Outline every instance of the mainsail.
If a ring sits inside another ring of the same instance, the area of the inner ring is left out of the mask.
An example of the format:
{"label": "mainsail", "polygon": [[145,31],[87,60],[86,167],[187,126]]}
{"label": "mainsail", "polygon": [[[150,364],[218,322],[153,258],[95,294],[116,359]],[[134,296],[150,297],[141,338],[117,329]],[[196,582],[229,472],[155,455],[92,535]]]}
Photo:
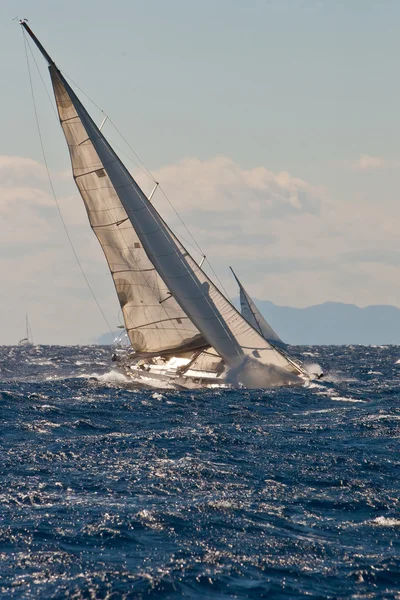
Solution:
{"label": "mainsail", "polygon": [[178,352],[194,348],[202,348],[208,345],[206,341],[178,304],[148,258],[104,167],[86,131],[66,90],[59,72],[52,65],[50,69],[55,97],[60,120],[67,142],[70,154],[74,178],[85,205],[89,221],[102,247],[111,272],[121,306],[126,330],[133,348],[138,352],[149,353]]}
{"label": "mainsail", "polygon": [[241,314],[255,329],[261,333],[265,339],[273,345],[277,346],[285,350],[287,346],[280,338],[264,318],[251,298],[246,291],[240,281],[231,267],[230,268],[239,287],[240,293]]}
{"label": "mainsail", "polygon": [[52,82],[61,124],[69,147],[74,178],[85,205],[90,223],[103,249],[111,271],[124,317],[126,329],[132,345],[136,351],[147,352],[179,351],[191,348],[205,347],[207,343],[198,330],[182,310],[148,258],[107,172],[106,166],[96,150],[74,106],[59,74],[54,67],[50,67]]}
{"label": "mainsail", "polygon": [[[103,247],[107,247],[117,274],[122,276],[127,272],[125,259],[121,261],[120,250],[115,248],[116,233],[123,224],[123,220],[128,218],[133,227],[139,248],[144,250],[143,258],[148,259],[183,312],[184,316],[175,318],[181,320],[186,317],[194,326],[193,333],[201,332],[204,337],[199,343],[207,343],[212,346],[228,365],[235,368],[249,358],[260,366],[277,367],[293,374],[300,374],[301,370],[295,364],[274,348],[242,317],[208,277],[168,227],[96,125],[52,60],[35,37],[26,23],[22,23],[48,61],[52,83],[63,128],[69,144],[75,179],[80,185],[79,189],[96,226],[96,234],[100,230],[107,232],[102,239]],[[131,255],[133,237],[124,248],[123,259]],[[127,294],[128,287],[116,286],[119,294]],[[120,210],[114,214],[109,211],[117,206]],[[108,197],[108,204],[104,205],[104,194]],[[87,159],[82,165],[82,151]],[[114,201],[118,198],[123,209]]]}

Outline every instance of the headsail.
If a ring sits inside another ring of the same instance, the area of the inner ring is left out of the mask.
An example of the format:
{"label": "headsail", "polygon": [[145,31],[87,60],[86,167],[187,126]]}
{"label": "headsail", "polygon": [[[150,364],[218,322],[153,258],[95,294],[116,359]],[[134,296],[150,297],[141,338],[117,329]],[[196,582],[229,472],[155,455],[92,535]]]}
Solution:
{"label": "headsail", "polygon": [[[184,313],[229,366],[235,367],[246,359],[251,359],[259,365],[280,368],[291,374],[301,374],[299,368],[273,347],[242,317],[206,275],[168,227],[97,127],[63,76],[50,59],[49,68],[58,105],[63,109],[63,125],[74,133],[76,128],[80,128],[79,145],[74,144],[70,149],[73,163],[77,149],[89,144],[88,163],[82,166],[82,172],[75,175],[76,179],[85,181],[81,191],[83,198],[95,191],[100,202],[105,192],[97,182],[105,179],[107,192],[112,199],[117,196],[148,258]],[[120,213],[113,222],[114,228],[124,217]],[[34,37],[24,22],[24,27]],[[116,264],[120,258],[115,257]],[[110,226],[107,220],[105,227]]]}
{"label": "headsail", "polygon": [[246,291],[240,281],[231,267],[230,268],[239,287],[240,293],[241,314],[253,327],[259,331],[264,338],[273,345],[283,349],[285,349],[287,346],[280,338],[264,318],[251,298]]}

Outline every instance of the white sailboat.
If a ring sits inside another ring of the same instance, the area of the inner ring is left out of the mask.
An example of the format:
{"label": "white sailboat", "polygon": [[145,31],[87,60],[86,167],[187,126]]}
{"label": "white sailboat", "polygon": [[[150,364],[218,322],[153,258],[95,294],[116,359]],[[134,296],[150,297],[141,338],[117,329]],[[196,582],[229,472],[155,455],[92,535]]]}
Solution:
{"label": "white sailboat", "polygon": [[239,313],[214,284],[167,225],[97,126],[51,58],[25,21],[19,22],[32,39],[48,63],[57,109],[70,154],[73,176],[87,211],[89,222],[101,245],[113,278],[132,350],[117,360],[131,378],[141,384],[189,388],[231,385],[241,385],[253,387],[268,387],[278,385],[300,385],[307,379],[306,373],[278,349],[273,346]]}
{"label": "white sailboat", "polygon": [[21,339],[18,343],[19,346],[32,346],[34,345],[32,333],[28,318],[28,316],[26,313],[25,318],[26,334],[24,338]]}

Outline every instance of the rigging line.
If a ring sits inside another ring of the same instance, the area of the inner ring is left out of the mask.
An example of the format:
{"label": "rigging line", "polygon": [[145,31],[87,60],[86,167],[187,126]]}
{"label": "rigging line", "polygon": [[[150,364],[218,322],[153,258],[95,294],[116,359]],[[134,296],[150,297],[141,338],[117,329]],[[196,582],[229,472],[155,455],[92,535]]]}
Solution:
{"label": "rigging line", "polygon": [[[143,167],[137,165],[154,183],[158,183],[144,162],[140,157],[117,127],[111,118],[107,115],[110,123],[131,151],[137,158]],[[203,250],[173,205],[160,183],[158,186],[162,193],[193,241],[201,255],[204,256],[205,254]],[[75,86],[80,90],[93,105],[105,115],[106,114],[90,96],[63,71],[61,71],[71,82]],[[208,259],[206,261],[219,284],[223,290],[226,297],[229,299],[229,295]],[[136,164],[134,160],[128,156],[133,163]],[[125,156],[127,156],[125,152]]]}
{"label": "rigging line", "polygon": [[[177,237],[182,240],[195,251],[199,253],[202,258],[205,254],[200,248],[195,239],[197,247],[171,227],[171,229]],[[103,133],[103,135],[111,145],[115,148],[137,167],[141,168],[129,155],[108,136]],[[177,215],[179,219],[180,218],[179,214],[174,208],[168,198],[166,198],[169,203],[171,207]],[[142,168],[141,171],[147,175]],[[164,196],[165,194],[164,189],[162,191]],[[220,281],[218,280],[222,287],[223,287]],[[190,233],[188,230],[190,236],[193,237]],[[185,225],[182,220],[183,225]],[[157,186],[160,187],[160,184]],[[210,264],[211,270],[212,268]]]}
{"label": "rigging line", "polygon": [[[171,229],[176,236],[177,237],[182,240],[195,251],[199,253],[202,257],[205,256],[204,251],[198,243],[167,195],[161,184],[158,182],[158,186],[166,200],[193,241],[194,244],[177,232],[171,227]],[[225,296],[229,299],[229,295],[221,280],[214,269],[210,261],[206,258],[205,260],[217,281],[224,292]],[[123,150],[107,136],[105,136],[109,142],[134,164],[140,168],[140,166]],[[133,149],[115,126],[112,120],[108,118],[110,122],[131,150],[136,154]],[[152,180],[156,183],[155,178],[151,175]],[[146,173],[141,169],[142,172]]]}
{"label": "rigging line", "polygon": [[[184,240],[193,249],[201,254],[201,256],[205,256],[204,250],[201,247],[174,206],[160,183],[158,182],[158,187],[173,211],[194,243],[194,245],[183,238],[183,236],[177,236]],[[156,180],[147,167],[137,154],[129,143],[115,125],[109,116],[109,121],[116,131],[127,145],[131,151],[135,154],[143,165],[153,182],[157,183]],[[224,292],[225,296],[229,299],[229,295],[221,280],[214,269],[210,261],[206,257],[206,261],[216,279]],[[117,148],[130,160],[135,164],[136,164],[133,159],[117,146],[113,144]]]}
{"label": "rigging line", "polygon": [[24,46],[28,72],[31,93],[37,129],[43,158],[52,194],[65,232],[74,255],[83,277],[102,316],[111,333],[112,331],[111,327],[101,307],[87,278],[74,247],[63,217],[57,198],[53,184],[47,160],[42,136],[41,132],[39,119],[36,105],[35,96],[30,66],[26,39],[24,31],[23,32]]}
{"label": "rigging line", "polygon": [[[157,185],[165,198],[173,211],[194,243],[194,245],[183,238],[183,236],[176,236],[184,240],[193,249],[201,254],[201,256],[205,256],[205,253],[174,206],[160,183]],[[108,119],[116,131],[142,164],[153,181],[153,182],[157,183],[155,178],[145,164],[140,158],[126,139],[115,125],[111,118]],[[206,261],[212,272],[225,294],[225,295],[229,300],[229,295],[221,280],[214,269],[210,261],[206,257]],[[135,164],[136,164],[134,160],[121,150],[125,156],[131,160]]]}
{"label": "rigging line", "polygon": [[127,140],[117,127],[112,120],[112,119],[108,118],[111,124],[122,139],[127,145],[133,153],[137,158],[146,171],[148,175],[152,180],[154,183],[158,183],[144,162],[131,146]]}
{"label": "rigging line", "polygon": [[[149,174],[131,157],[119,146],[108,136],[106,135],[102,132],[103,136],[108,140],[108,142],[122,154],[138,168],[149,178]],[[152,176],[151,178],[154,183],[157,183]],[[108,120],[111,124],[111,121],[109,117]]]}

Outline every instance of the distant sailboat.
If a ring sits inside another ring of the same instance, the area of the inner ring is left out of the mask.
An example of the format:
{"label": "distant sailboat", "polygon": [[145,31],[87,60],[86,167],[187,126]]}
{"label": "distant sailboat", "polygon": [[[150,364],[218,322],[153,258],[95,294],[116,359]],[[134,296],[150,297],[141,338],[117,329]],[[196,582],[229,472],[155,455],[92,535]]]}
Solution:
{"label": "distant sailboat", "polygon": [[34,345],[32,333],[28,318],[28,315],[26,314],[25,324],[26,326],[26,336],[19,341],[17,345],[24,346],[32,346]]}
{"label": "distant sailboat", "polygon": [[307,373],[277,348],[273,346],[239,313],[214,284],[161,217],[150,200],[144,193],[88,113],[56,65],[25,21],[20,21],[22,26],[32,39],[48,63],[60,122],[69,148],[74,178],[87,211],[89,221],[102,247],[113,278],[131,347],[130,352],[122,357],[118,353],[115,358],[131,378],[138,383],[160,387],[168,386],[179,388],[209,387],[239,384],[254,387],[269,387],[279,385],[298,385],[309,379]]}
{"label": "distant sailboat", "polygon": [[230,266],[233,275],[239,287],[240,294],[241,314],[265,339],[273,345],[283,349],[287,349],[287,344],[285,344],[268,323],[260,312],[252,299],[248,294],[233,270]]}

